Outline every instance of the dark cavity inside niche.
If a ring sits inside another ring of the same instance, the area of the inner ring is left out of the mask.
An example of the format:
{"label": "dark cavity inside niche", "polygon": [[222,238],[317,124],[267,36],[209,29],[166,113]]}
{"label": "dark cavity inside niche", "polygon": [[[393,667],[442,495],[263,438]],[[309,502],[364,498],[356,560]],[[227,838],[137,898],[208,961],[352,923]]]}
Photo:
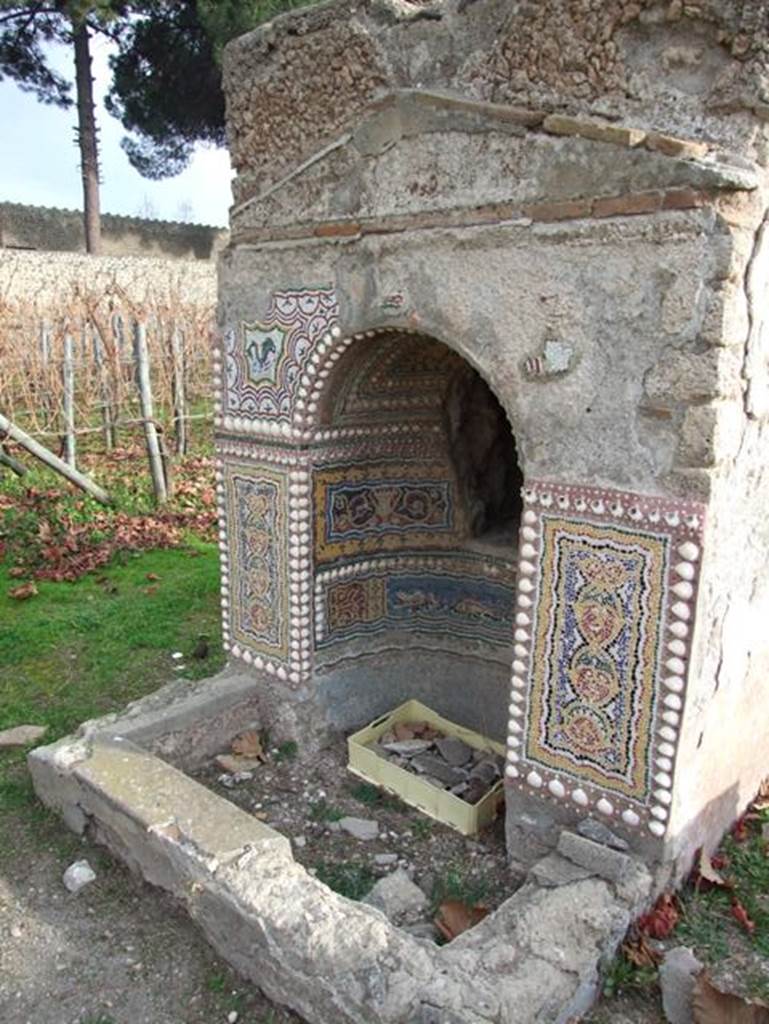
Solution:
{"label": "dark cavity inside niche", "polygon": [[476,371],[468,366],[465,371],[455,376],[448,390],[444,405],[446,427],[451,455],[467,514],[469,540],[486,544],[510,546],[515,544],[522,506],[521,489],[524,477],[519,465],[514,438],[503,408],[489,387]]}

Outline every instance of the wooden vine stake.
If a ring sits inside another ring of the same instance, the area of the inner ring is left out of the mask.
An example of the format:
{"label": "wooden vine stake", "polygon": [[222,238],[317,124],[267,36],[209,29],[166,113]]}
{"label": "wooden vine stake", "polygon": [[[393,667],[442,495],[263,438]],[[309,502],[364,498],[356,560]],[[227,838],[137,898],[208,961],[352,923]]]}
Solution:
{"label": "wooden vine stake", "polygon": [[188,445],[186,423],[186,398],[184,380],[184,338],[178,324],[174,323],[171,330],[172,379],[174,426],[176,445],[176,455],[186,455]]}
{"label": "wooden vine stake", "polygon": [[147,451],[156,502],[161,505],[166,502],[168,497],[166,477],[157,427],[155,422],[151,387],[149,357],[147,345],[146,324],[136,320],[134,328],[134,350],[136,365],[136,372]]}
{"label": "wooden vine stake", "polygon": [[0,433],[3,437],[14,441],[46,465],[89,494],[102,504],[107,505],[111,504],[111,498],[107,493],[86,476],[74,469],[53,453],[23,431],[0,413]]}
{"label": "wooden vine stake", "polygon": [[74,369],[73,340],[71,334],[66,334],[64,338],[63,359],[63,401],[65,453],[66,462],[72,469],[76,469],[76,444],[74,394]]}

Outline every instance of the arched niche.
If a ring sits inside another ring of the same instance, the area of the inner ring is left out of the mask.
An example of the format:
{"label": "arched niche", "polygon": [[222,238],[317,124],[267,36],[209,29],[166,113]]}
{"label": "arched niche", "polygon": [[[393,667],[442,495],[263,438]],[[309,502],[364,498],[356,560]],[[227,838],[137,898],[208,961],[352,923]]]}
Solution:
{"label": "arched niche", "polygon": [[458,722],[498,738],[504,737],[512,646],[516,547],[522,478],[514,437],[500,402],[475,368],[455,351],[433,337],[395,329],[367,332],[343,350],[318,395],[311,472],[313,509],[314,669],[316,695],[330,724],[346,729],[415,696]]}

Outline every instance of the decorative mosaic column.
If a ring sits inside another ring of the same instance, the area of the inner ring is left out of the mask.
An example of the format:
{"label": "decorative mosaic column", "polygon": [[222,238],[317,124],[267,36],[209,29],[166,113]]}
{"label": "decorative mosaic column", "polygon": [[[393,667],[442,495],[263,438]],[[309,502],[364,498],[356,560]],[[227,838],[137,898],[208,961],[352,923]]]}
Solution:
{"label": "decorative mosaic column", "polygon": [[685,706],[688,663],[693,631],[705,508],[697,503],[653,498],[631,493],[548,483],[534,483],[526,486],[520,535],[518,589],[506,775],[508,784],[528,794],[570,806],[582,816],[591,812],[631,830],[644,828],[659,840],[666,834],[680,724]]}
{"label": "decorative mosaic column", "polygon": [[307,398],[320,361],[338,337],[338,304],[332,286],[312,288],[290,288],[273,291],[262,319],[246,320],[225,329],[222,348],[215,355],[217,451],[217,490],[219,502],[224,646],[231,655],[295,688],[310,678],[312,666],[312,598],[311,503],[309,459],[302,446],[313,436],[307,421]]}

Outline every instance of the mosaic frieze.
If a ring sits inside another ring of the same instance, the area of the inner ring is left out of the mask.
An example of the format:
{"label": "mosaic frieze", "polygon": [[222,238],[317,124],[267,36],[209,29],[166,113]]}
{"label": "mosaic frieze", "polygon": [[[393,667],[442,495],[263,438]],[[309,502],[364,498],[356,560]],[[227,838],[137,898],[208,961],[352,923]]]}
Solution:
{"label": "mosaic frieze", "polygon": [[259,420],[288,423],[291,419],[295,391],[303,369],[312,357],[322,338],[338,326],[338,304],[333,288],[328,287],[288,289],[273,292],[263,319],[240,324],[227,330],[224,337],[224,394],[223,411],[226,416],[248,421]]}
{"label": "mosaic frieze", "polygon": [[319,561],[326,561],[341,556],[395,549],[450,546],[456,542],[460,528],[455,482],[445,464],[408,463],[402,466],[383,462],[366,466],[341,466],[323,467],[316,472],[314,486],[316,554]]}
{"label": "mosaic frieze", "polygon": [[383,632],[405,632],[468,639],[508,649],[511,645],[514,592],[512,566],[505,569],[495,565],[493,573],[478,560],[447,556],[427,565],[411,558],[405,565],[382,559],[349,565],[340,573],[323,573],[317,584],[316,599],[320,613],[315,642],[319,648]]}
{"label": "mosaic frieze", "polygon": [[229,531],[229,609],[230,631],[233,641],[250,650],[284,662],[288,657],[288,598],[285,584],[288,572],[286,505],[286,479],[284,474],[251,464],[231,461],[224,467],[224,483]]}
{"label": "mosaic frieze", "polygon": [[625,824],[638,825],[644,817],[655,836],[664,834],[685,683],[703,526],[703,508],[695,503],[666,501],[618,492],[543,484],[527,487],[521,535],[511,710],[508,779],[584,807],[593,804],[600,813],[621,816]]}

